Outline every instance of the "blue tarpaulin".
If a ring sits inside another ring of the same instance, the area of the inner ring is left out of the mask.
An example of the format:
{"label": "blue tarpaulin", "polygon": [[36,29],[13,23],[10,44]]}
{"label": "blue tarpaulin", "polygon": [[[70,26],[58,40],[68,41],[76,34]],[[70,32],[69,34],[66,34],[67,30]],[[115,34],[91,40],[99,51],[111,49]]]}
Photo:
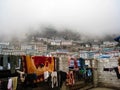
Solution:
{"label": "blue tarpaulin", "polygon": [[120,42],[120,36],[117,37],[113,39],[116,40],[114,41]]}
{"label": "blue tarpaulin", "polygon": [[110,58],[110,55],[100,55],[100,58]]}

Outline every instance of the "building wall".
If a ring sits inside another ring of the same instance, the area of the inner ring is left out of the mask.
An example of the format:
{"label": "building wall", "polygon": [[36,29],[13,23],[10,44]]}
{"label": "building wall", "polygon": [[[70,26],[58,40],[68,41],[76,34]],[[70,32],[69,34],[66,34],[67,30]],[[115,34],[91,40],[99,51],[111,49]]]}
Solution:
{"label": "building wall", "polygon": [[47,50],[47,45],[40,45],[42,46],[37,46],[37,50],[42,52],[46,52]]}
{"label": "building wall", "polygon": [[21,50],[23,50],[30,49],[28,50],[32,49],[32,46],[30,45],[21,45]]}

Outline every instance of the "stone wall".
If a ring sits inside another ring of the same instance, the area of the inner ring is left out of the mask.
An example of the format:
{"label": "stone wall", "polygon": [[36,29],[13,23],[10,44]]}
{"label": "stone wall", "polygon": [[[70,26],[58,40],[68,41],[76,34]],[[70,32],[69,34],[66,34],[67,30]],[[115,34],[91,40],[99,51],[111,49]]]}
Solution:
{"label": "stone wall", "polygon": [[98,60],[98,66],[97,70],[98,74],[97,72],[98,78],[98,86],[103,86],[107,87],[120,88],[120,79],[118,79],[115,71],[113,68],[118,66],[118,60],[117,62],[118,58],[119,57],[115,58],[103,59]]}

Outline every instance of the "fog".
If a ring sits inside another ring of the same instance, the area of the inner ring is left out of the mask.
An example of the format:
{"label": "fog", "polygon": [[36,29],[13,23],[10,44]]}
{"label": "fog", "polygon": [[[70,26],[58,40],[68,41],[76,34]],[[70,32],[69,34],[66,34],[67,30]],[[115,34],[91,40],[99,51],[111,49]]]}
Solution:
{"label": "fog", "polygon": [[14,36],[14,35],[19,37],[21,38],[25,37],[27,33],[32,31],[32,30],[36,31],[41,31],[42,29],[42,27],[46,27],[51,26],[57,29],[58,31],[61,30],[67,29],[72,30],[76,32],[78,32],[84,35],[88,35],[90,37],[98,36],[101,37],[106,35],[107,34],[120,34],[120,0],[0,0],[0,36],[5,38],[6,39]]}

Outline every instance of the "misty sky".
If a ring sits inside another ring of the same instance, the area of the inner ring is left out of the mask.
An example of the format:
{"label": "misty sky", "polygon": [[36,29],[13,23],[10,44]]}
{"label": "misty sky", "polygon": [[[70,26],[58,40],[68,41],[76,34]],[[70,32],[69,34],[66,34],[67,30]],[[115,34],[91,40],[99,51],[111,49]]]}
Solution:
{"label": "misty sky", "polygon": [[75,31],[79,31],[80,33],[84,33],[90,35],[101,35],[111,33],[109,34],[116,33],[120,33],[120,0],[0,0],[0,34],[4,35],[8,35],[12,34],[21,36],[25,34],[25,32],[31,28],[33,29],[37,29],[41,26],[45,26],[50,25],[58,29],[58,30],[62,30],[63,28],[67,28]]}

